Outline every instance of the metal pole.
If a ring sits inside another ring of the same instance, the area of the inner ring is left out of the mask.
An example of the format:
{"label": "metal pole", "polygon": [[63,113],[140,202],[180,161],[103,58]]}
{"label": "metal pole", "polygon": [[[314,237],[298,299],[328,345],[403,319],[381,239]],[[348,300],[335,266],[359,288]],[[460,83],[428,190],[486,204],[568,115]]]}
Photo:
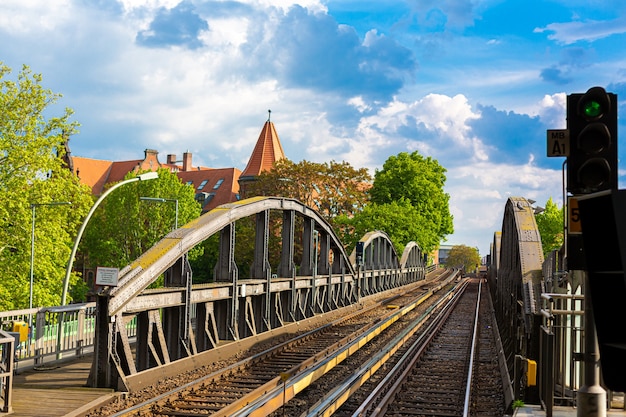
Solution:
{"label": "metal pole", "polygon": [[[33,289],[34,277],[33,279],[34,271],[34,251],[35,229],[35,217],[36,205],[31,203],[32,218],[31,229],[31,247],[30,270],[30,278],[29,301],[29,309],[32,309],[33,303]],[[32,313],[28,313],[30,314],[29,323],[29,329],[32,325]]]}
{"label": "metal pole", "polygon": [[91,208],[87,216],[83,222],[76,238],[74,244],[67,266],[62,295],[61,306],[66,304],[67,293],[68,289],[72,266],[78,247],[80,240],[88,222],[99,205],[104,199],[107,196],[113,191],[123,185],[140,180],[149,180],[158,178],[158,174],[155,172],[149,172],[147,173],[141,174],[136,177],[122,181],[116,184],[103,193]]}
{"label": "metal pole", "polygon": [[583,270],[584,278],[584,291],[585,295],[584,302],[584,385],[577,391],[577,417],[606,417],[607,409],[606,398],[606,392],[599,383],[599,349],[597,343],[595,326],[592,307],[592,302],[589,293],[589,277],[587,272]]}
{"label": "metal pole", "polygon": [[[66,303],[70,277],[73,263],[78,247],[80,240],[88,222],[99,205],[110,193],[121,186],[135,181],[157,179],[159,174],[156,172],[148,172],[129,179],[122,181],[114,185],[101,195],[91,208],[80,228],[74,243],[67,266],[62,295],[61,306],[64,306]],[[64,313],[60,313],[58,322],[56,355],[58,360],[62,358],[61,348],[62,331],[63,319]]]}

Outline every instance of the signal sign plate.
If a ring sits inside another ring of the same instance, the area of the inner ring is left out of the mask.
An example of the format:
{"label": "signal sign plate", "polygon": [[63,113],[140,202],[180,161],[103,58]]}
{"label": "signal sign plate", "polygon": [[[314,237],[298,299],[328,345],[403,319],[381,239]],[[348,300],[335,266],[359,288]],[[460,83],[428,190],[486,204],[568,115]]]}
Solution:
{"label": "signal sign plate", "polygon": [[565,129],[551,129],[547,131],[547,157],[565,157],[569,156],[569,130]]}
{"label": "signal sign plate", "polygon": [[580,218],[580,211],[578,205],[578,199],[573,197],[568,197],[568,234],[582,234],[582,228]]}

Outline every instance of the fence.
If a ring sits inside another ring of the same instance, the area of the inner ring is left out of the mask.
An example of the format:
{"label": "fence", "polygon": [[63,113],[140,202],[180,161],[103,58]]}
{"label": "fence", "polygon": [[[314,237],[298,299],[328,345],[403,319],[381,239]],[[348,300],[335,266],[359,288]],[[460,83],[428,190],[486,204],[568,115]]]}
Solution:
{"label": "fence", "polygon": [[[36,308],[4,312],[0,312],[0,323],[3,330],[15,336],[16,341],[15,352],[16,367],[33,367],[44,366],[45,363],[55,361],[66,355],[81,355],[93,347],[95,334],[95,303],[72,304],[65,306]],[[134,321],[129,324],[129,335],[134,336],[135,328]]]}

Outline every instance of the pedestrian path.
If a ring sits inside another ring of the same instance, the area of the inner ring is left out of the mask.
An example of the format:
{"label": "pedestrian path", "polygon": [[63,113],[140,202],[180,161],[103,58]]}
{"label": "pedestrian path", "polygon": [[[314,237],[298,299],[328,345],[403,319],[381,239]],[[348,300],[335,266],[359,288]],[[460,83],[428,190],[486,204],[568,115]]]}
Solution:
{"label": "pedestrian path", "polygon": [[81,416],[80,410],[95,403],[107,402],[117,396],[112,389],[90,388],[86,386],[92,361],[91,354],[83,357],[77,357],[64,363],[25,369],[18,369],[18,374],[14,376],[13,385],[12,412],[8,416],[15,417],[60,417]]}

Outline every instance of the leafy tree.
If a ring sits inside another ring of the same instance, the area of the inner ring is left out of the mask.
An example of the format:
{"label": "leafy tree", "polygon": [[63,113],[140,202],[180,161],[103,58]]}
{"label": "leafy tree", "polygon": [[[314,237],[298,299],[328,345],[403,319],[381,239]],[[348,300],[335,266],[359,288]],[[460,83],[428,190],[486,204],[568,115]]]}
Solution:
{"label": "leafy tree", "polygon": [[335,221],[338,226],[339,234],[349,254],[353,250],[358,240],[369,231],[376,230],[381,230],[388,234],[397,251],[400,256],[406,244],[411,241],[417,241],[425,253],[431,252],[438,246],[439,242],[432,239],[428,232],[419,226],[424,221],[413,205],[405,198],[385,204],[369,204],[353,217],[343,216],[338,217]]}
{"label": "leafy tree", "polygon": [[276,162],[273,168],[260,174],[255,181],[246,188],[246,197],[262,195],[294,198],[310,206],[315,207],[324,218],[331,222],[337,216],[343,214],[350,216],[360,209],[368,200],[367,191],[370,186],[371,177],[365,168],[356,169],[346,162],[315,163],[304,160],[297,164],[285,158]]}
{"label": "leafy tree", "polygon": [[[30,296],[30,269],[33,268],[33,306],[48,306],[60,304],[66,267],[75,234],[92,202],[90,190],[80,184],[77,178],[68,170],[63,161],[66,139],[77,131],[78,123],[70,121],[73,111],[67,107],[60,116],[52,116],[52,106],[62,97],[41,86],[42,75],[33,74],[28,66],[24,66],[17,77],[17,82],[8,79],[12,69],[0,63],[0,243],[0,308],[8,310],[28,307]],[[34,261],[31,265],[31,234],[34,229],[35,239]],[[54,206],[48,203],[69,202],[72,205]],[[77,275],[72,275],[71,283],[79,283]],[[32,221],[33,207],[35,203],[35,228]]]}
{"label": "leafy tree", "polygon": [[[117,189],[104,199],[87,226],[81,245],[81,252],[87,255],[89,266],[124,267],[137,258],[161,239],[175,227],[175,202],[167,202],[141,201],[140,197],[160,198],[178,201],[178,227],[198,217],[201,212],[201,207],[195,200],[194,188],[182,183],[176,175],[165,168],[159,168],[159,178],[155,180],[132,182]],[[139,173],[128,173],[126,179],[136,176]]]}
{"label": "leafy tree", "polygon": [[552,250],[557,250],[563,245],[564,241],[563,216],[563,208],[559,208],[553,201],[551,197],[546,203],[545,210],[535,216],[536,223],[540,234],[544,256],[548,255]]}
{"label": "leafy tree", "polygon": [[478,249],[464,245],[456,245],[451,248],[446,261],[446,267],[456,267],[463,268],[464,271],[473,271],[480,265],[481,261]]}
{"label": "leafy tree", "polygon": [[401,226],[414,228],[420,231],[411,237],[416,241],[425,252],[436,248],[440,241],[445,240],[446,235],[453,233],[453,218],[449,210],[449,195],[443,191],[446,179],[445,170],[436,160],[429,157],[425,158],[416,151],[410,154],[403,152],[389,158],[385,162],[382,169],[376,171],[373,186],[370,192],[372,202],[380,205],[405,200],[411,204],[417,213],[413,216],[418,224],[405,224]]}

